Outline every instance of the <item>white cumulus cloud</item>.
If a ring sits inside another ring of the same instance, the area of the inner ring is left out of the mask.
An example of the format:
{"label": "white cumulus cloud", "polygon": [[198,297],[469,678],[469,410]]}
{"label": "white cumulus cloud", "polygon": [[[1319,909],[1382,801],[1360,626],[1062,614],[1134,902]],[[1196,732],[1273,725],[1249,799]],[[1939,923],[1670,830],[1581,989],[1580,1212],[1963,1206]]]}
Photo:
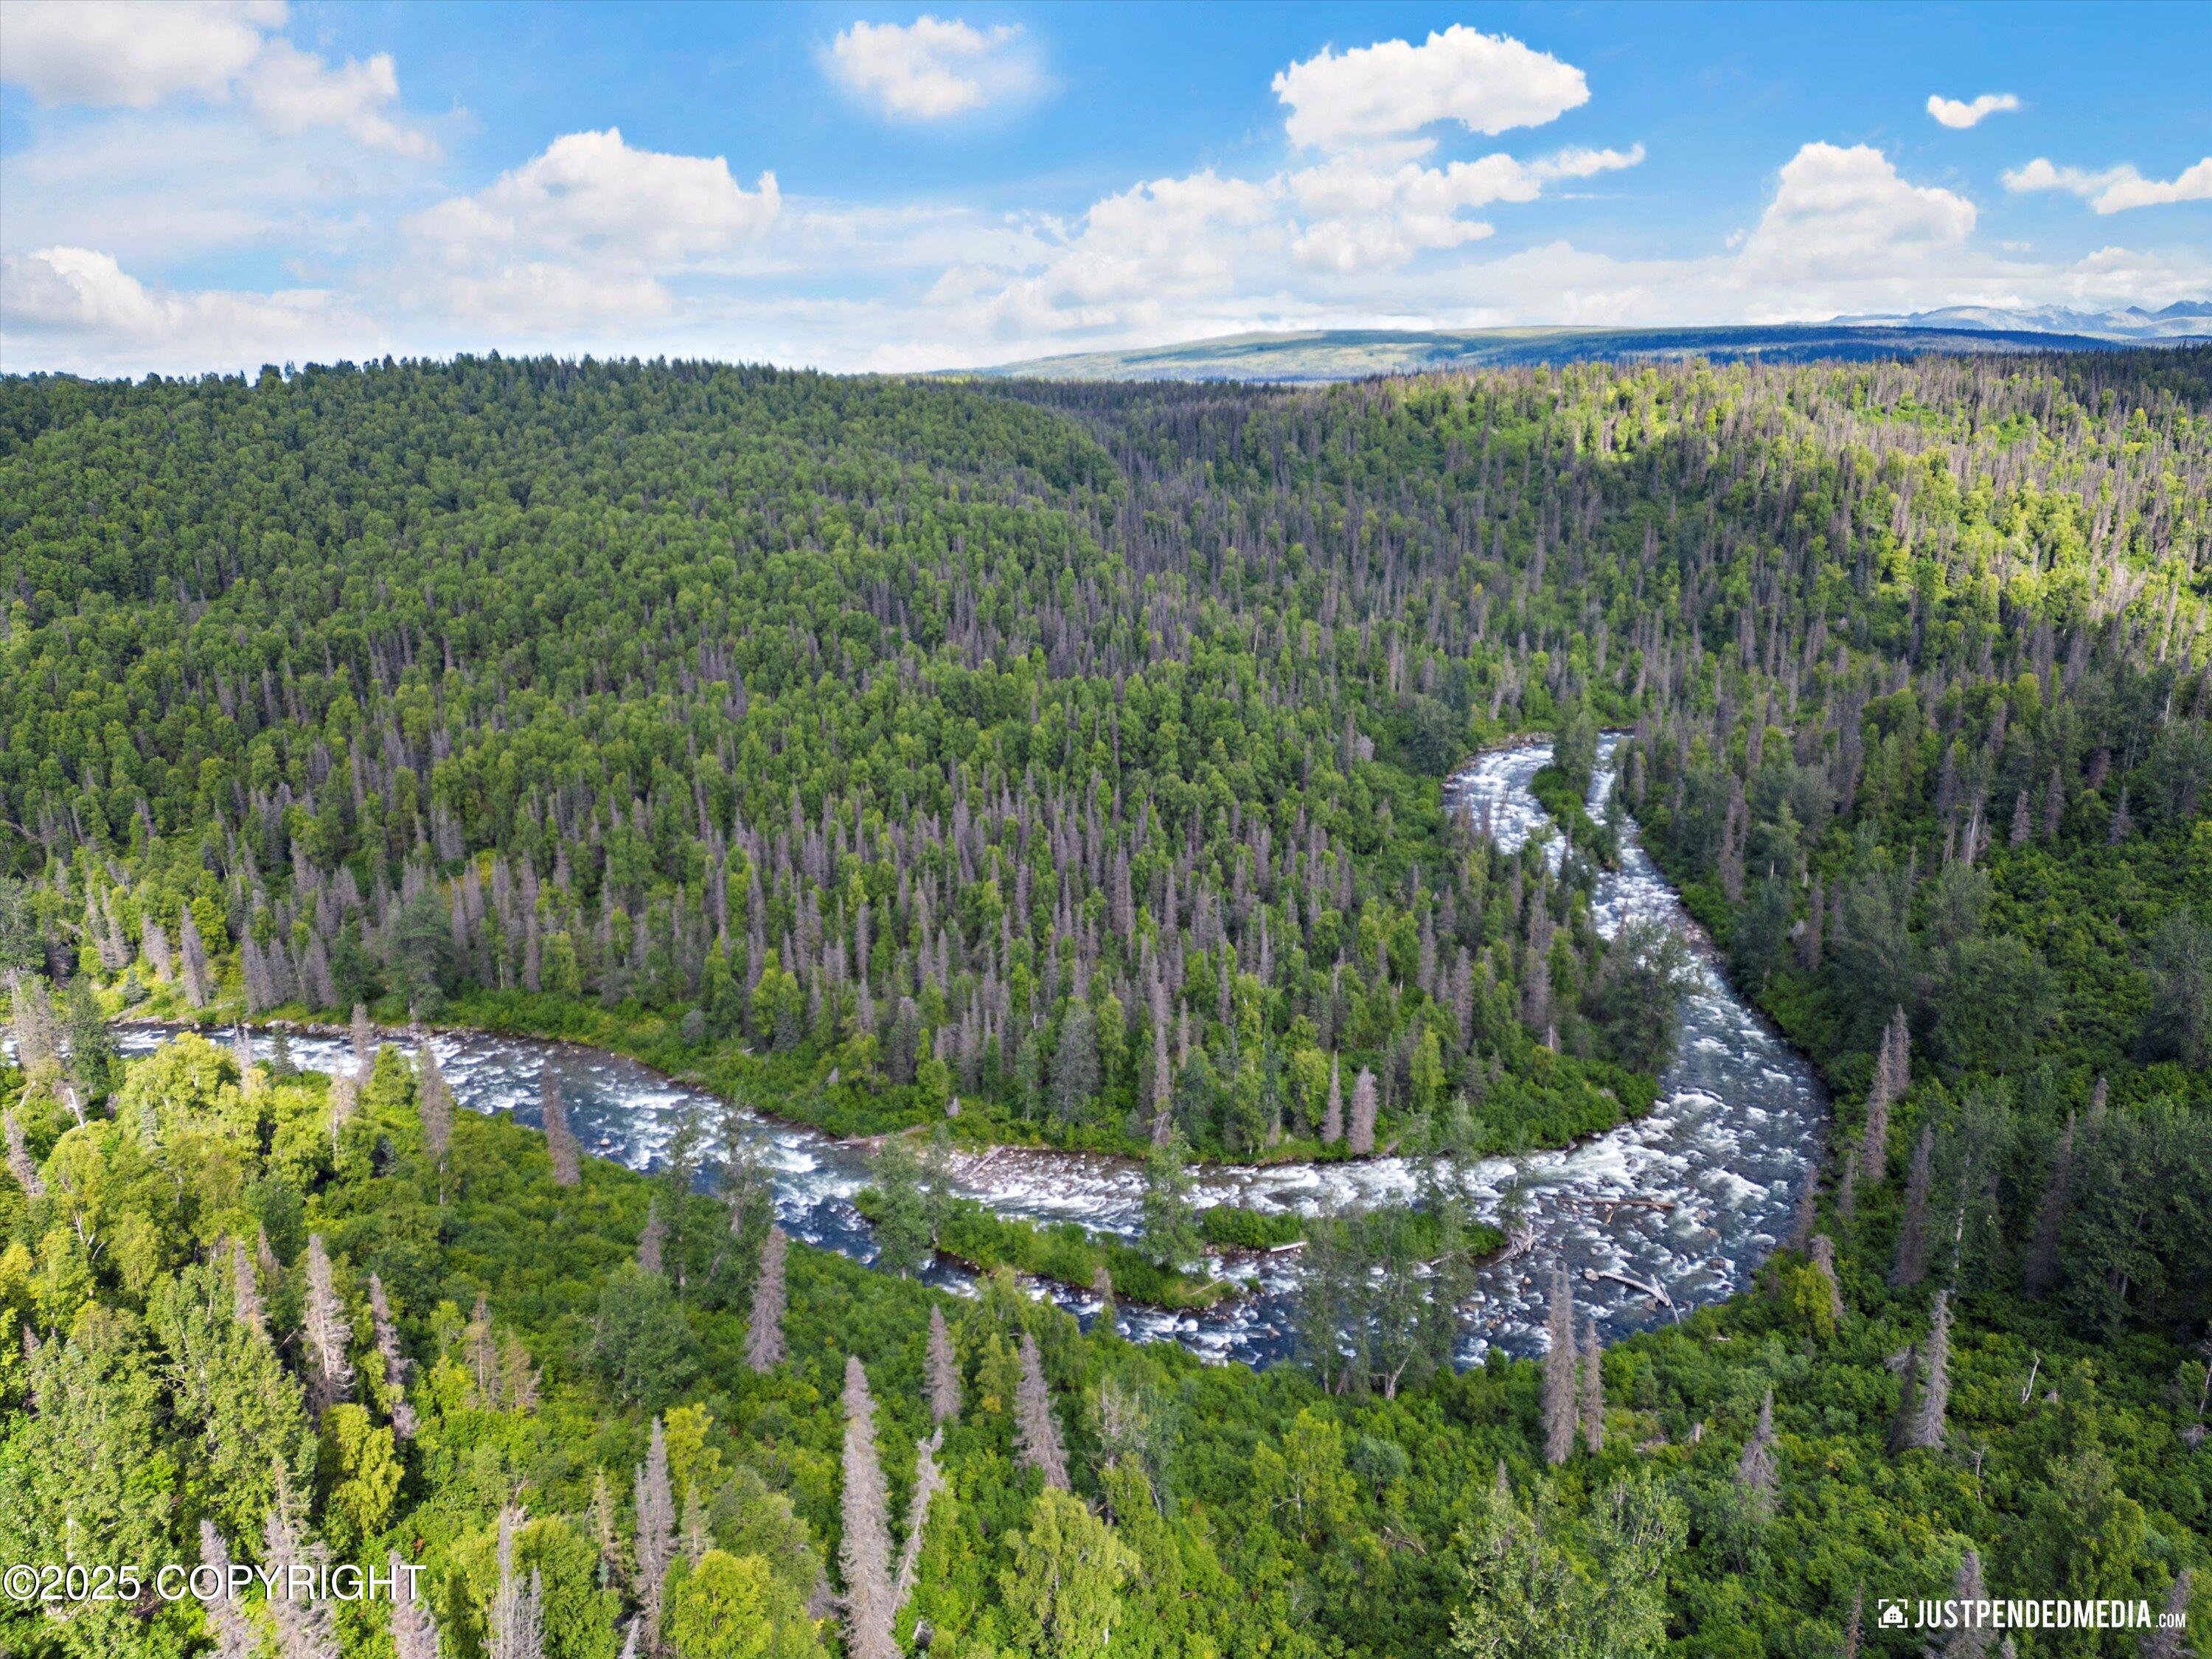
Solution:
{"label": "white cumulus cloud", "polygon": [[407,156],[428,156],[435,151],[427,134],[394,121],[385,111],[399,95],[392,57],[382,52],[334,68],[318,54],[300,51],[286,40],[270,40],[240,82],[247,103],[273,131],[291,136],[319,126],[341,130],[362,144]]}
{"label": "white cumulus cloud", "polygon": [[1492,136],[1515,127],[1544,125],[1589,100],[1589,90],[1583,71],[1508,36],[1489,35],[1456,23],[1418,46],[1400,39],[1338,53],[1330,47],[1276,74],[1271,84],[1279,100],[1289,107],[1285,131],[1297,144],[1329,149],[1394,138],[1438,122],[1455,121],[1470,131]]}
{"label": "white cumulus cloud", "polygon": [[1531,164],[1529,171],[1536,178],[1546,180],[1587,179],[1606,172],[1622,170],[1641,165],[1645,159],[1644,147],[1638,142],[1626,151],[1611,149],[1571,148]]}
{"label": "white cumulus cloud", "polygon": [[1978,215],[1972,202],[1941,187],[1914,185],[1901,177],[1885,154],[1868,145],[1844,147],[1817,142],[1804,144],[1781,170],[1777,196],[1744,244],[1743,258],[1764,270],[1827,278],[1844,274],[1845,267],[1875,262],[1893,265],[1958,249],[1971,234]]}
{"label": "white cumulus cloud", "polygon": [[2018,111],[2021,102],[2014,94],[1982,94],[1969,102],[1930,94],[1925,106],[1929,115],[1944,127],[1958,130],[1971,129],[1990,114]]}
{"label": "white cumulus cloud", "polygon": [[907,26],[857,21],[838,33],[825,54],[825,65],[835,80],[879,113],[895,119],[927,121],[945,119],[1034,92],[1042,84],[1042,72],[1019,26],[1001,24],[983,30],[957,18],[941,19],[926,13]]}
{"label": "white cumulus cloud", "polygon": [[410,157],[428,156],[436,149],[427,134],[386,112],[399,97],[394,60],[385,52],[336,65],[273,33],[287,21],[284,0],[9,0],[0,36],[0,79],[22,86],[43,104],[149,108],[176,96],[192,96],[210,104],[243,103],[268,131],[288,137],[319,126],[343,131],[362,144]]}
{"label": "white cumulus cloud", "polygon": [[146,107],[181,93],[220,100],[263,48],[265,30],[282,26],[287,12],[282,0],[10,0],[0,33],[0,78],[25,88],[43,103]]}
{"label": "white cumulus cloud", "polygon": [[2002,175],[2007,189],[2014,192],[2055,191],[2074,194],[2090,203],[2096,213],[2105,215],[2141,207],[2212,199],[2212,155],[2184,168],[2172,181],[2145,178],[2130,164],[2099,171],[2057,166],[2041,157]]}
{"label": "white cumulus cloud", "polygon": [[1539,198],[1547,183],[1635,167],[1645,158],[1639,143],[1627,151],[1574,148],[1528,164],[1501,153],[1435,167],[1408,160],[1395,164],[1364,149],[1336,155],[1319,166],[1293,173],[1287,180],[1291,198],[1307,221],[1291,244],[1295,256],[1306,267],[1343,273],[1402,265],[1423,252],[1458,246],[1493,234],[1492,225],[1466,215],[1493,203],[1527,203]]}
{"label": "white cumulus cloud", "polygon": [[179,294],[150,289],[106,253],[76,246],[56,246],[0,258],[0,369],[60,366],[100,372],[241,368],[311,350],[331,356],[384,349],[381,325],[333,307],[329,295],[314,290],[246,294],[210,290]]}
{"label": "white cumulus cloud", "polygon": [[627,263],[671,264],[721,249],[765,228],[777,215],[781,203],[775,174],[765,171],[750,191],[737,183],[724,158],[680,155],[631,148],[617,128],[563,135],[542,153],[472,196],[451,198],[410,219],[407,227],[416,237],[459,256],[498,253],[516,248],[605,256]]}

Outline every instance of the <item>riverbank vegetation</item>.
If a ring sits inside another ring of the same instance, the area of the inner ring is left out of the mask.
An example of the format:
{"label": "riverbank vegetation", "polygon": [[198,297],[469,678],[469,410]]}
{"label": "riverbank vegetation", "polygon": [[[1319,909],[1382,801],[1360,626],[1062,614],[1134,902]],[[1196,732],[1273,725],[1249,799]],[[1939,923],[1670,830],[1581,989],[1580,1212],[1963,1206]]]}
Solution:
{"label": "riverbank vegetation", "polygon": [[[1968,1594],[2115,1599],[2212,1623],[2207,925],[2212,925],[2207,353],[1909,364],[1578,367],[1322,389],[908,386],[680,366],[468,362],[125,387],[0,380],[2,965],[26,1071],[1,1074],[0,1308],[0,1551],[141,1561],[232,1556],[422,1561],[448,1653],[474,1657],[533,1605],[543,1652],[611,1659],[633,1618],[696,1659],[743,1620],[780,1654],[881,1654],[929,1621],[938,1656],[1904,1653],[1877,1603]],[[98,1038],[102,1009],[509,1011],[518,1027],[605,1019],[707,1077],[871,1133],[910,1127],[1246,1157],[1544,1139],[1645,1107],[1673,1037],[1666,941],[1595,933],[1587,845],[1555,875],[1443,822],[1437,779],[1468,750],[1515,730],[1628,727],[1620,795],[1745,988],[1821,1066],[1838,1100],[1828,1164],[1754,1286],[1605,1352],[1540,1253],[1550,1358],[1450,1370],[1460,1251],[1433,1268],[1404,1214],[1343,1218],[1314,1243],[1303,1364],[1257,1373],[1084,1334],[1001,1280],[969,1304],[776,1240],[763,1213],[585,1159],[573,1183],[528,1131],[441,1113],[396,1058],[343,1087],[241,1071],[204,1044],[121,1072]],[[6,1609],[6,1641],[34,1655],[202,1652],[244,1608]],[[2130,1630],[2015,1632],[2025,1656],[2140,1653]],[[343,1611],[339,1648],[383,1659],[388,1632]]]}
{"label": "riverbank vegetation", "polygon": [[[941,1223],[933,1233],[930,1248],[986,1273],[999,1267],[1079,1289],[1097,1287],[1115,1297],[1172,1310],[1206,1308],[1235,1293],[1234,1286],[1218,1280],[1188,1277],[1161,1265],[1139,1247],[1071,1222],[1036,1223],[1001,1217],[977,1200],[953,1198],[946,1201]],[[873,1223],[889,1212],[882,1194],[872,1187],[856,1196],[855,1206]]]}

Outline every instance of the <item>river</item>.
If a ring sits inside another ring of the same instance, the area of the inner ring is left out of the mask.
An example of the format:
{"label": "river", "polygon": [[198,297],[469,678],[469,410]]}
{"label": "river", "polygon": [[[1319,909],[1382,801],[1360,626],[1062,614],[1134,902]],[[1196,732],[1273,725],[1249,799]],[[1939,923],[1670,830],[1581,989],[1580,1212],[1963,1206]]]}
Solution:
{"label": "river", "polygon": [[[1741,1290],[1786,1231],[1800,1191],[1814,1170],[1827,1119],[1826,1094],[1808,1067],[1730,988],[1700,948],[1696,988],[1681,1002],[1678,1047],[1650,1114],[1568,1149],[1485,1160],[1469,1176],[1476,1213],[1495,1222],[1502,1195],[1517,1186],[1535,1241],[1524,1255],[1485,1265],[1464,1313],[1461,1363],[1477,1363],[1493,1346],[1519,1355],[1542,1351],[1542,1283],[1556,1261],[1568,1265],[1577,1303],[1610,1341]],[[540,1040],[454,1031],[429,1038],[460,1104],[537,1124],[542,1067],[559,1071],[573,1128],[588,1148],[639,1169],[651,1168],[688,1110],[720,1111],[711,1097],[617,1054]],[[1006,1147],[957,1159],[957,1184],[1003,1214],[1132,1234],[1137,1228],[1142,1177],[1135,1163],[1103,1155]],[[869,1179],[866,1153],[805,1127],[751,1117],[744,1133],[772,1186],[778,1218],[793,1237],[868,1261],[876,1253],[870,1231],[850,1201]],[[1178,1315],[1125,1304],[1117,1309],[1119,1329],[1134,1340],[1176,1340],[1210,1361],[1269,1364],[1293,1353],[1297,1275],[1294,1254],[1212,1264],[1247,1292],[1208,1311]],[[1322,1164],[1209,1165],[1194,1170],[1195,1200],[1304,1211],[1410,1196],[1417,1171],[1403,1158]],[[1447,804],[1470,813],[1509,851],[1538,835],[1555,867],[1562,849],[1528,784],[1550,757],[1549,745],[1532,744],[1478,756],[1446,782]],[[1630,918],[1653,917],[1694,935],[1693,925],[1644,849],[1632,820],[1625,828],[1620,870],[1599,872],[1593,904],[1599,930],[1610,938]],[[295,1062],[330,1072],[351,1062],[345,1039],[303,1034],[289,1039]],[[1602,813],[1619,738],[1606,738],[1589,797],[1593,815]],[[117,1034],[127,1056],[151,1052],[173,1028],[124,1027]],[[1090,1293],[1036,1285],[1089,1325],[1100,1310]],[[940,1264],[930,1277],[956,1291],[971,1288],[964,1272]],[[1672,1309],[1641,1291],[1601,1273],[1664,1288]]]}

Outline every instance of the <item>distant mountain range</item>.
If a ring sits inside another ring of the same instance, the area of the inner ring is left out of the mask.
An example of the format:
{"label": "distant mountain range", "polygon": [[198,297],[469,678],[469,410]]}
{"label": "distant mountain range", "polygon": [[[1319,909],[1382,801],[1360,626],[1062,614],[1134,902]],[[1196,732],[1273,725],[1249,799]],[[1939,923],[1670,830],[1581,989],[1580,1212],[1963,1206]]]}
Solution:
{"label": "distant mountain range", "polygon": [[2153,343],[2212,337],[2212,301],[2183,301],[2154,312],[2137,307],[2091,313],[2057,307],[2023,308],[1956,307],[1916,313],[1838,318],[1835,321],[1852,325],[1975,331],[2032,331],[2079,335],[2116,343]]}
{"label": "distant mountain range", "polygon": [[1090,352],[1036,359],[958,373],[994,378],[1322,382],[1384,374],[1595,360],[1707,358],[1717,360],[1872,359],[1900,356],[2084,350],[2212,340],[2212,301],[2183,301],[2154,313],[2139,307],[2094,313],[2051,307],[2029,310],[1964,307],[1898,317],[1838,318],[1824,324],[1638,328],[1530,327],[1470,331],[1340,330],[1237,335],[1159,347]]}

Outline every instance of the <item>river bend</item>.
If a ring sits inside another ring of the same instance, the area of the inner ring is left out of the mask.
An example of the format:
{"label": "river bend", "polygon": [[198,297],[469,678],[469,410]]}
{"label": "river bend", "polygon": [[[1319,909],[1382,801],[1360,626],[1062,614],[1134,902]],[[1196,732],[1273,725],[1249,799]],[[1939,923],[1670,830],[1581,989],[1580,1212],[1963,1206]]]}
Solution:
{"label": "river bend", "polygon": [[[1722,1299],[1741,1289],[1778,1243],[1816,1161],[1826,1121],[1826,1095],[1810,1069],[1726,983],[1699,941],[1697,986],[1680,1006],[1678,1047],[1649,1115],[1567,1149],[1485,1160],[1470,1176],[1476,1214],[1494,1223],[1503,1194],[1517,1185],[1535,1241],[1524,1255],[1482,1267],[1465,1314],[1461,1362],[1476,1362],[1492,1346],[1525,1355],[1542,1350],[1542,1282],[1555,1261],[1568,1265],[1578,1302],[1609,1341],[1675,1316],[1622,1279],[1664,1287],[1676,1311]],[[535,1039],[454,1031],[429,1038],[460,1104],[538,1124],[540,1067],[561,1073],[572,1126],[587,1148],[639,1169],[651,1168],[686,1110],[714,1108],[705,1093],[610,1052]],[[963,1192],[1006,1215],[1134,1234],[1141,1194],[1139,1165],[1104,1155],[1010,1147],[957,1158],[955,1176]],[[755,1117],[749,1131],[781,1223],[794,1237],[868,1261],[876,1254],[870,1231],[850,1201],[870,1178],[865,1152],[805,1127]],[[1248,1293],[1207,1311],[1177,1315],[1123,1304],[1118,1328],[1134,1340],[1176,1340],[1211,1361],[1268,1364],[1294,1352],[1297,1272],[1295,1254],[1212,1264],[1218,1274],[1245,1282]],[[1314,1211],[1410,1196],[1418,1172],[1406,1158],[1320,1164],[1208,1165],[1194,1170],[1196,1201]],[[1551,757],[1548,744],[1530,744],[1480,755],[1446,781],[1446,799],[1510,851],[1538,836],[1556,867],[1562,848],[1528,782]],[[1695,927],[1644,851],[1632,820],[1625,826],[1620,871],[1599,872],[1593,905],[1599,932],[1611,938],[1628,919],[1650,916],[1694,935]],[[295,1063],[330,1072],[349,1061],[344,1039],[304,1034],[289,1039]],[[126,1056],[149,1053],[173,1028],[125,1027],[117,1033]],[[1619,738],[1605,738],[1589,805],[1601,813]],[[1035,1285],[1091,1323],[1099,1305],[1088,1292]],[[956,1291],[971,1288],[965,1273],[941,1265],[930,1276]]]}

